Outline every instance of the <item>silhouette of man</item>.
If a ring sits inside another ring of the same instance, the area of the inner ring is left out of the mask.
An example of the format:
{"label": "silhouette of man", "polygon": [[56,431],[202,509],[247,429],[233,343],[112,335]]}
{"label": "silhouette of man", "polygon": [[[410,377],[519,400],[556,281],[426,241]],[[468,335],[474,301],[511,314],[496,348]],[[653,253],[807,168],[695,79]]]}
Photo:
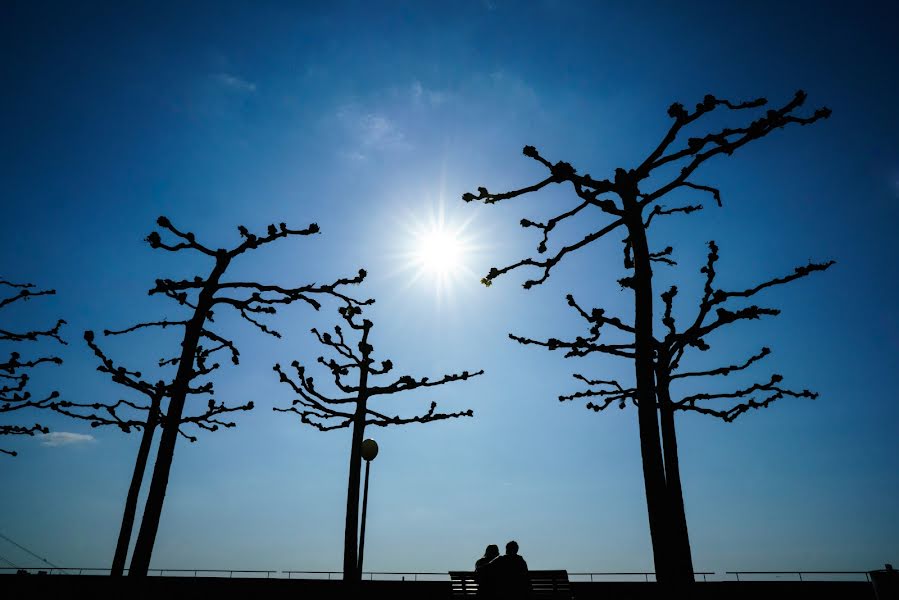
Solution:
{"label": "silhouette of man", "polygon": [[498,545],[492,544],[487,546],[483,557],[476,561],[475,570],[476,579],[478,583],[478,597],[488,599],[496,598],[496,592],[495,575],[494,571],[490,566],[495,559],[500,556]]}
{"label": "silhouette of man", "polygon": [[490,562],[487,568],[494,579],[497,593],[496,597],[510,600],[514,599],[529,598],[531,591],[530,580],[526,561],[518,554],[519,548],[517,542],[511,541],[506,544],[506,553]]}

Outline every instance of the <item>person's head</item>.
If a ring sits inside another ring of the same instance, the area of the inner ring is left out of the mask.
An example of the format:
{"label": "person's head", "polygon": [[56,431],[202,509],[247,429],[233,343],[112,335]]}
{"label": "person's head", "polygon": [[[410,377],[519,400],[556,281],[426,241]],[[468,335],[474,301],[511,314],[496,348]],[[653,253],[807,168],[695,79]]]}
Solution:
{"label": "person's head", "polygon": [[495,558],[499,556],[499,550],[497,545],[493,544],[487,546],[484,555],[485,558],[491,559]]}
{"label": "person's head", "polygon": [[506,545],[506,554],[511,555],[515,555],[518,553],[519,547],[517,542],[513,540],[514,541],[509,541]]}

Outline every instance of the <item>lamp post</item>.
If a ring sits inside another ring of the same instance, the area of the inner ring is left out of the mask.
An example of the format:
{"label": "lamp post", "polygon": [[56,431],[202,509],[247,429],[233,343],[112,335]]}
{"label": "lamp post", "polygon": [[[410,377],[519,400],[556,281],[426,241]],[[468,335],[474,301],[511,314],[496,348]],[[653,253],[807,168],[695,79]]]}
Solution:
{"label": "lamp post", "polygon": [[366,462],[361,523],[358,560],[358,569],[360,580],[362,576],[365,535],[369,478],[370,465],[372,460],[374,460],[378,453],[378,445],[373,439],[365,439],[361,445],[361,456]]}

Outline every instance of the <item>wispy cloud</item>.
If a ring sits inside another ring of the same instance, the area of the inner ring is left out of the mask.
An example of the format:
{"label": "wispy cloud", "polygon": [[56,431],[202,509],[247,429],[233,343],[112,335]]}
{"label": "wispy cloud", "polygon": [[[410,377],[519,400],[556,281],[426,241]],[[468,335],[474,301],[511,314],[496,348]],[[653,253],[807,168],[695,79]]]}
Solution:
{"label": "wispy cloud", "polygon": [[409,145],[403,132],[394,121],[381,112],[363,110],[354,105],[346,105],[337,110],[336,117],[346,131],[353,147],[340,151],[344,157],[356,160],[363,160],[372,152],[407,149]]}
{"label": "wispy cloud", "polygon": [[394,122],[385,116],[380,114],[367,114],[362,116],[359,122],[361,139],[364,145],[374,147],[384,148],[403,144],[405,137]]}
{"label": "wispy cloud", "polygon": [[214,80],[227,89],[235,92],[244,93],[254,93],[257,88],[256,84],[252,82],[232,74],[226,73],[219,73],[213,76]]}
{"label": "wispy cloud", "polygon": [[422,82],[415,80],[410,87],[411,97],[414,104],[427,104],[433,106],[439,106],[449,101],[450,95],[446,92],[434,90],[425,87],[420,83]]}
{"label": "wispy cloud", "polygon": [[366,159],[366,156],[360,152],[355,150],[351,150],[349,151],[342,151],[338,154],[344,158],[348,160],[355,161],[362,161]]}
{"label": "wispy cloud", "polygon": [[50,447],[57,447],[88,443],[95,441],[94,435],[86,434],[82,434],[71,432],[65,432],[60,431],[48,433],[42,436],[41,444]]}

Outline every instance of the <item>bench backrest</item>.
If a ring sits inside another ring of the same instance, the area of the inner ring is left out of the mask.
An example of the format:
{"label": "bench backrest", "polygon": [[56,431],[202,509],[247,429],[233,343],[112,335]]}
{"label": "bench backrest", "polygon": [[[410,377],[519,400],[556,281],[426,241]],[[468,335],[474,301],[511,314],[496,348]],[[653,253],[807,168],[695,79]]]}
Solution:
{"label": "bench backrest", "polygon": [[[531,585],[531,598],[572,598],[571,588],[566,570],[531,570],[529,574]],[[478,589],[478,585],[475,572],[467,571],[449,571],[452,585],[452,597],[476,597]]]}

